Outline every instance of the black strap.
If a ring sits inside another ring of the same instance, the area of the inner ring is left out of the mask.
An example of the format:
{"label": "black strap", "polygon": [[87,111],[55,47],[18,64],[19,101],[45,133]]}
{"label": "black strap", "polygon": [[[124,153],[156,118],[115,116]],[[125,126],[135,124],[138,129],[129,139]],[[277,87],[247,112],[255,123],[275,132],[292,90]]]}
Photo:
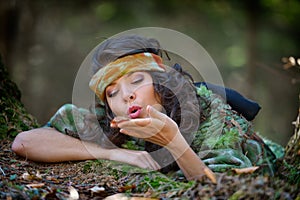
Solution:
{"label": "black strap", "polygon": [[136,54],[141,53],[146,53],[144,52],[151,53],[158,55],[159,53],[159,49],[151,48],[144,48],[142,49],[136,49],[132,50],[125,54],[118,57],[118,59],[123,57]]}
{"label": "black strap", "polygon": [[206,86],[208,89],[215,93],[221,95],[224,99],[226,96],[226,100],[228,104],[232,107],[232,109],[236,111],[245,117],[249,121],[253,120],[258,113],[261,108],[259,104],[251,100],[246,98],[236,91],[232,89],[209,83],[203,82],[198,82],[193,84],[198,87],[202,85]]}

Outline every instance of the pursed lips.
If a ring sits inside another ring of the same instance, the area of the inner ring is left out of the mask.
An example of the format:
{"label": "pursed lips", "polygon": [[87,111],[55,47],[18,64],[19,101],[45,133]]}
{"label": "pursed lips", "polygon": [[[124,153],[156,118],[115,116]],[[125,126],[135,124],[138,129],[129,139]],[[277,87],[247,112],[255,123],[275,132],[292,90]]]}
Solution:
{"label": "pursed lips", "polygon": [[132,105],[134,106],[130,106],[128,110],[128,116],[132,119],[138,118],[140,116],[142,109],[142,107],[140,106]]}

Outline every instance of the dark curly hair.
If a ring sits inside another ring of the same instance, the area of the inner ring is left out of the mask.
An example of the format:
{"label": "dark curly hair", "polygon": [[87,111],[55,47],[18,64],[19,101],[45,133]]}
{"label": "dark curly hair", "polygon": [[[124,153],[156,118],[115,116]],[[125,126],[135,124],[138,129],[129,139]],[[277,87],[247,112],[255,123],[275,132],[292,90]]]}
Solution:
{"label": "dark curly hair", "polygon": [[[167,72],[148,72],[151,76],[153,80],[154,91],[157,93],[164,110],[165,114],[171,118],[177,123],[181,133],[190,145],[193,139],[193,132],[198,130],[200,119],[200,115],[199,98],[197,97],[194,85],[190,75],[183,71],[180,65],[176,64],[173,68],[167,67]],[[94,62],[93,69],[94,73],[102,67],[115,60],[121,57],[131,54],[143,52],[150,52],[162,56],[163,53],[157,40],[136,35],[127,35],[119,37],[108,39],[99,46],[96,51],[93,58]],[[130,137],[119,132],[119,129],[110,127],[111,120],[115,117],[106,101],[104,107],[106,114],[100,118],[98,120],[102,126],[104,134],[101,140],[100,144],[107,148],[111,148],[115,145],[119,147],[127,141]],[[149,152],[154,159],[163,167],[160,171],[167,172],[178,168],[171,155],[165,148],[149,142],[145,142],[145,150]],[[101,106],[100,104],[96,104],[96,107]]]}

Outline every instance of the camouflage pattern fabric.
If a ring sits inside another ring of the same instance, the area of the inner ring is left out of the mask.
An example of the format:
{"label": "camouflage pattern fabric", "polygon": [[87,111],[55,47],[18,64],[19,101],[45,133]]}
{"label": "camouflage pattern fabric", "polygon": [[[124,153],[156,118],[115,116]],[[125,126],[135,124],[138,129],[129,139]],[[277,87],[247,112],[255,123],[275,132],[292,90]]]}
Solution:
{"label": "camouflage pattern fabric", "polygon": [[197,94],[201,97],[202,119],[199,129],[195,134],[195,137],[192,144],[192,147],[196,153],[197,151],[199,156],[212,170],[221,172],[233,168],[242,168],[254,166],[261,166],[266,171],[272,174],[274,173],[274,164],[277,158],[283,156],[283,148],[269,140],[267,140],[270,145],[272,144],[277,154],[276,156],[274,153],[264,141],[254,130],[251,122],[247,121],[243,116],[239,115],[236,111],[232,110],[229,104],[224,103],[224,99],[213,93],[204,86],[197,87]]}
{"label": "camouflage pattern fabric", "polygon": [[78,138],[87,141],[91,141],[96,143],[100,143],[102,135],[103,135],[103,131],[97,119],[96,114],[104,116],[104,110],[99,109],[92,112],[86,109],[82,108],[78,108],[72,104],[66,104],[61,107],[49,121],[46,126],[54,128],[60,132],[76,138]]}
{"label": "camouflage pattern fabric", "polygon": [[[284,150],[281,146],[274,143],[272,141],[263,139],[253,130],[252,123],[248,121],[231,108],[219,95],[215,94],[204,86],[197,87],[197,93],[201,98],[202,117],[200,126],[198,131],[194,133],[194,139],[191,145],[193,149],[199,156],[213,171],[222,172],[234,168],[243,168],[253,166],[259,166],[272,175],[274,171],[274,163],[276,159],[283,156]],[[71,104],[66,104],[59,109],[49,122],[48,126],[53,127],[59,131],[71,136],[98,143],[103,135],[103,131],[97,120],[96,116],[102,116],[105,114],[103,109],[98,109],[91,112],[85,109],[79,108]],[[139,150],[144,150],[143,143],[134,138],[123,145],[124,148]]]}

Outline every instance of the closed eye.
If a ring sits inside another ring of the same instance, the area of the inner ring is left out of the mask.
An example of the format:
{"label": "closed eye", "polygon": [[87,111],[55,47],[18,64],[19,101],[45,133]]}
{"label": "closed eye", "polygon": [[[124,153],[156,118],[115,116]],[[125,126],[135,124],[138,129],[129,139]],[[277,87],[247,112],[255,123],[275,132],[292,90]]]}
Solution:
{"label": "closed eye", "polygon": [[110,98],[116,96],[118,92],[118,90],[113,90],[111,91],[107,91],[107,96]]}
{"label": "closed eye", "polygon": [[141,74],[137,74],[139,75],[136,75],[133,79],[131,83],[133,84],[137,84],[143,81],[144,80],[144,76]]}
{"label": "closed eye", "polygon": [[143,79],[138,79],[136,80],[135,80],[131,83],[133,84],[137,84],[143,81]]}

